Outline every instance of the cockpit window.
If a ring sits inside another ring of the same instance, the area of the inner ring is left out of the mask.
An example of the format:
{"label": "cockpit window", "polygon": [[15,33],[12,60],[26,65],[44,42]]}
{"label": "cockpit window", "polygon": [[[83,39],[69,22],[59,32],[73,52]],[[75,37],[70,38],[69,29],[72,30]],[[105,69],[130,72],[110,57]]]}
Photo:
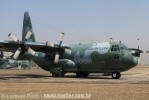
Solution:
{"label": "cockpit window", "polygon": [[112,45],[111,51],[120,51],[120,49],[118,45]]}
{"label": "cockpit window", "polygon": [[129,49],[125,46],[124,45],[125,50],[127,50]]}
{"label": "cockpit window", "polygon": [[129,49],[125,46],[120,47],[120,50],[123,51],[123,50],[127,50]]}
{"label": "cockpit window", "polygon": [[119,48],[122,50],[127,50],[129,49],[125,46]]}

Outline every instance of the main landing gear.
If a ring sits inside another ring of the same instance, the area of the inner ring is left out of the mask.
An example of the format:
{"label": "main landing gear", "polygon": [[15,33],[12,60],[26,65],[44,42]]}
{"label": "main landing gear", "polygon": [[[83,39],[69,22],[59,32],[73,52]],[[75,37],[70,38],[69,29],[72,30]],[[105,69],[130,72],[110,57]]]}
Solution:
{"label": "main landing gear", "polygon": [[52,75],[52,77],[64,77],[65,73],[61,68],[56,68],[51,71]]}
{"label": "main landing gear", "polygon": [[112,78],[115,79],[119,79],[121,76],[120,72],[113,72],[112,74]]}
{"label": "main landing gear", "polygon": [[53,72],[52,75],[52,77],[64,77],[64,73],[62,72],[55,72],[57,73]]}

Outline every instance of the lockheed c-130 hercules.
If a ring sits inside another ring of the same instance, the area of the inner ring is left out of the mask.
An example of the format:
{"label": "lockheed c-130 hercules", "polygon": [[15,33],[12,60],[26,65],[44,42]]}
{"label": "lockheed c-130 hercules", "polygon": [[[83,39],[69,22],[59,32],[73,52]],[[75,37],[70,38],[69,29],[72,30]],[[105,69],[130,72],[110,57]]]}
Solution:
{"label": "lockheed c-130 hercules", "polygon": [[123,43],[119,42],[113,42],[115,41],[101,43],[79,44],[63,44],[64,33],[61,34],[59,44],[54,44],[50,42],[36,42],[32,27],[31,21],[28,12],[24,12],[24,18],[22,36],[22,41],[19,41],[17,37],[14,35],[10,33],[8,37],[13,40],[9,41],[0,41],[0,50],[14,52],[13,59],[26,60],[32,60],[37,64],[43,69],[47,71],[51,72],[53,77],[62,77],[67,73],[69,72],[74,73],[79,77],[86,77],[91,73],[112,73],[112,78],[115,79],[119,79],[121,75],[120,73],[124,71],[126,71],[134,67],[138,64],[138,59],[140,56],[140,54],[144,52],[138,48],[127,48]]}

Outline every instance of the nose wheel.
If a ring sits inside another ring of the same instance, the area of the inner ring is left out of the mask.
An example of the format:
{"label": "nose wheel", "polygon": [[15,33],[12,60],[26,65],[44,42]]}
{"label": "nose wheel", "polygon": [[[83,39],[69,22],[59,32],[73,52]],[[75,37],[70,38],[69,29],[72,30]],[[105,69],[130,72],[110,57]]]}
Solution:
{"label": "nose wheel", "polygon": [[122,75],[118,72],[113,72],[112,74],[112,78],[115,79],[119,79],[121,76]]}

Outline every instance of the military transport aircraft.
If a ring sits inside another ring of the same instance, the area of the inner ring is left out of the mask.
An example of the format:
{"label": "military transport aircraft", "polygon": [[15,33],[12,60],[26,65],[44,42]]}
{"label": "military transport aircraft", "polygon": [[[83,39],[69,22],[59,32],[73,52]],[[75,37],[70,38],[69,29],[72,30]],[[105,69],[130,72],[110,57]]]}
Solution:
{"label": "military transport aircraft", "polygon": [[28,12],[25,12],[24,17],[22,36],[22,41],[19,41],[17,37],[11,33],[7,36],[13,40],[9,41],[0,41],[0,50],[9,51],[14,52],[13,58],[15,59],[26,60],[32,60],[37,64],[43,69],[47,71],[51,72],[53,77],[63,77],[65,73],[70,72],[75,73],[79,77],[86,77],[91,73],[112,73],[112,78],[115,79],[119,79],[121,75],[120,72],[126,71],[132,68],[138,64],[138,57],[140,57],[140,53],[144,52],[138,48],[127,48],[123,43],[119,42],[113,42],[115,41],[101,43],[101,42],[97,43],[83,44],[63,44],[64,33],[61,34],[59,44],[54,44],[50,42],[36,42],[32,27],[31,21]]}

